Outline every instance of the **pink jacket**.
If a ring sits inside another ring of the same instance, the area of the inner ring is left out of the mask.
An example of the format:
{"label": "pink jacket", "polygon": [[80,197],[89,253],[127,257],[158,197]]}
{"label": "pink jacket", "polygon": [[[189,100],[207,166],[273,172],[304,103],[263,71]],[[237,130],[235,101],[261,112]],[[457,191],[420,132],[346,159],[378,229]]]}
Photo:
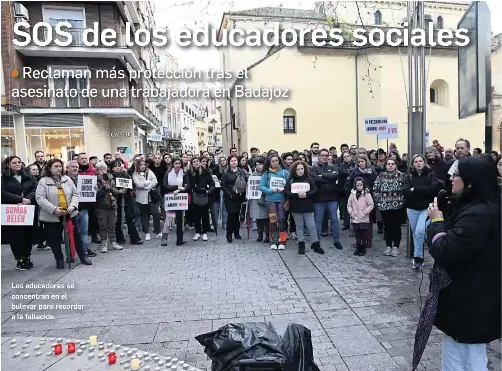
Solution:
{"label": "pink jacket", "polygon": [[351,218],[351,222],[356,224],[361,223],[370,223],[369,215],[373,209],[374,205],[372,197],[369,191],[365,189],[359,199],[357,199],[356,194],[356,190],[352,190],[349,198],[347,206],[348,212]]}

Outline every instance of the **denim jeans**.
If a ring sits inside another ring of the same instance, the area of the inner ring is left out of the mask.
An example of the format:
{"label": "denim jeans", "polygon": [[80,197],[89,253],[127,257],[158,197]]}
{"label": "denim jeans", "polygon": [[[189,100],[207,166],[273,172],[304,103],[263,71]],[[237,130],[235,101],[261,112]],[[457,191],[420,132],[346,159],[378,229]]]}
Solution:
{"label": "denim jeans", "polygon": [[89,219],[87,210],[81,210],[77,215],[75,218],[76,224],[77,224],[82,245],[85,251],[87,251],[88,247],[88,223]]}
{"label": "denim jeans", "polygon": [[320,202],[314,203],[314,212],[317,234],[320,240],[322,236],[322,222],[325,214],[326,208],[329,214],[329,218],[331,222],[331,228],[334,242],[340,242],[340,236],[338,216],[338,201],[333,201],[329,202]]}
{"label": "denim jeans", "polygon": [[442,371],[488,371],[487,365],[486,344],[465,344],[456,342],[454,339],[444,334],[442,349]]}
{"label": "denim jeans", "polygon": [[425,235],[425,231],[430,220],[426,221],[428,216],[428,209],[422,210],[407,209],[407,213],[411,229],[413,235],[414,249],[414,257],[424,258],[424,252],[423,248]]}

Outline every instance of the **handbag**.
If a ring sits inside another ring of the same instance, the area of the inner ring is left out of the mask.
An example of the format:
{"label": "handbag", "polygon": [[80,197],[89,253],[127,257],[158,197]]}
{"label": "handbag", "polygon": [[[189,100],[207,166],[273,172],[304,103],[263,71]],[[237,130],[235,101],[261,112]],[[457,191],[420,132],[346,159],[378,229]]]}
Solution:
{"label": "handbag", "polygon": [[207,193],[198,193],[194,192],[192,196],[192,200],[195,205],[200,206],[205,206],[207,205],[209,201]]}
{"label": "handbag", "polygon": [[155,189],[151,189],[149,192],[149,195],[152,202],[158,202],[162,200],[162,197],[159,192]]}

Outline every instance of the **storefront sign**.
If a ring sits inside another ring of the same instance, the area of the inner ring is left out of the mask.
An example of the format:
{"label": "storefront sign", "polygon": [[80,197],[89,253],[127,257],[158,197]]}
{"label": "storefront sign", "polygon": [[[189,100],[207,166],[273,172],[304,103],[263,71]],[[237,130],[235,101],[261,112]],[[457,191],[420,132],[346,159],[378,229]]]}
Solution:
{"label": "storefront sign", "polygon": [[113,132],[109,134],[111,135],[110,136],[114,138],[129,137],[133,136],[131,132]]}
{"label": "storefront sign", "polygon": [[79,193],[79,202],[96,202],[97,178],[97,176],[91,175],[79,175],[77,179],[78,179],[77,186],[77,190]]}
{"label": "storefront sign", "polygon": [[366,118],[364,119],[365,129],[365,133],[368,134],[383,134],[387,132],[388,117],[372,117],[370,118]]}
{"label": "storefront sign", "polygon": [[165,197],[165,210],[168,211],[179,211],[188,210],[188,194],[186,193],[179,193],[177,194],[166,194]]}
{"label": "storefront sign", "polygon": [[138,127],[136,129],[139,135],[143,135],[143,137],[146,133],[145,131]]}
{"label": "storefront sign", "polygon": [[1,205],[1,225],[6,226],[33,226],[34,217],[35,205]]}
{"label": "storefront sign", "polygon": [[276,177],[270,177],[270,189],[272,190],[283,191],[285,187],[286,183],[286,181],[284,178]]}
{"label": "storefront sign", "polygon": [[116,182],[116,187],[119,188],[125,188],[132,189],[132,179],[124,178],[115,178]]}
{"label": "storefront sign", "polygon": [[162,135],[158,133],[150,133],[149,135],[148,133],[147,139],[148,141],[157,142],[161,142],[162,140]]}
{"label": "storefront sign", "polygon": [[215,185],[215,188],[221,188],[221,186],[220,182],[217,177],[216,175],[212,175],[213,180]]}
{"label": "storefront sign", "polygon": [[304,193],[310,191],[310,184],[308,183],[292,183],[291,186],[291,193],[295,194]]}
{"label": "storefront sign", "polygon": [[247,198],[251,200],[256,199],[260,199],[262,195],[262,191],[260,190],[260,186],[261,176],[249,176],[248,180],[247,197]]}
{"label": "storefront sign", "polygon": [[387,132],[385,133],[380,133],[378,134],[378,138],[379,140],[386,139],[394,139],[398,138],[398,124],[387,124]]}

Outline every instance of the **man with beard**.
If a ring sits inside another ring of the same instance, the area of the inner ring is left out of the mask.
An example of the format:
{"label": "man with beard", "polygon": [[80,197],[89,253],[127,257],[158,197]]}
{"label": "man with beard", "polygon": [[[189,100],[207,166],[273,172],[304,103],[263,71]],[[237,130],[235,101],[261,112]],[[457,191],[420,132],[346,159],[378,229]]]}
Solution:
{"label": "man with beard", "polygon": [[314,141],[311,145],[310,149],[309,158],[310,165],[313,166],[317,164],[320,160],[319,151],[319,147],[320,147],[319,143],[315,142]]}
{"label": "man with beard", "polygon": [[450,167],[452,165],[455,160],[454,154],[454,150],[450,148],[447,148],[444,153],[444,159]]}
{"label": "man with beard", "polygon": [[36,166],[38,169],[38,173],[39,175],[42,174],[42,170],[46,163],[45,158],[44,152],[42,151],[36,151],[34,155],[35,155],[35,161],[32,165]]}
{"label": "man with beard", "polygon": [[[101,241],[98,236],[98,223],[95,212],[95,202],[79,202],[79,215],[80,213],[84,214],[83,219],[82,226],[87,228],[81,230],[81,233],[85,233],[89,232],[92,239],[92,243],[101,244]],[[92,175],[97,176],[97,172],[93,165],[89,161],[88,155],[85,153],[80,153],[77,161],[79,166],[78,175]],[[87,249],[87,244],[85,244],[83,248]],[[85,220],[88,223],[84,223]]]}

